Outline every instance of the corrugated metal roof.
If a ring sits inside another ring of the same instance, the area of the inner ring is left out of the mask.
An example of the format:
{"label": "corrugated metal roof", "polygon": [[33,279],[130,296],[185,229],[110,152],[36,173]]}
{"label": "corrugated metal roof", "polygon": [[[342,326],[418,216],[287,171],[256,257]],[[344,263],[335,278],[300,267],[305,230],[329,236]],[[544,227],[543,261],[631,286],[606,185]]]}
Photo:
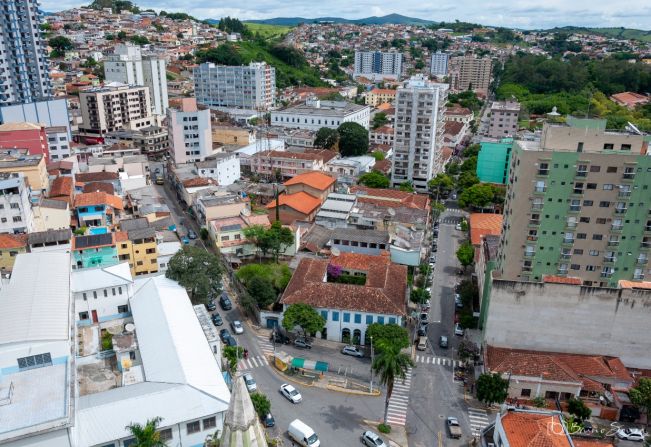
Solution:
{"label": "corrugated metal roof", "polygon": [[73,271],[71,275],[71,287],[73,292],[79,292],[89,290],[93,290],[124,285],[133,282],[131,273],[128,262],[118,264],[103,268],[90,268]]}

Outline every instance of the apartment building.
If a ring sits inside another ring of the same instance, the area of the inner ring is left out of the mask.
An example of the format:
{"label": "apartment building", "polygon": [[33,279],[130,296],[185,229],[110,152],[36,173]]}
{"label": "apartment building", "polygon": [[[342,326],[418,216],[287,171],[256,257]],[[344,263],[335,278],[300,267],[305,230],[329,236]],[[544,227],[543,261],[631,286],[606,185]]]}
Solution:
{"label": "apartment building", "polygon": [[473,54],[451,58],[449,70],[450,76],[450,85],[452,91],[463,91],[470,90],[487,95],[491,79],[492,69],[492,59],[488,57],[479,58]]}
{"label": "apartment building", "polygon": [[336,129],[344,122],[355,122],[366,129],[369,129],[370,111],[369,106],[355,104],[344,101],[327,101],[312,97],[307,100],[304,104],[293,106],[271,112],[271,125],[276,126],[304,129],[318,131],[320,128],[325,127]]}
{"label": "apartment building", "polygon": [[2,88],[0,92],[0,106],[28,103],[49,98],[52,93],[52,86],[48,71],[48,58],[43,34],[39,27],[42,22],[43,16],[38,0],[13,0],[2,2],[0,13],[0,70],[3,74],[2,78]]}
{"label": "apartment building", "polygon": [[194,69],[194,76],[195,94],[198,102],[212,108],[238,108],[254,110],[267,110],[274,105],[276,97],[276,83],[275,68],[263,62],[252,62],[247,66],[225,66],[206,63],[200,65]]}
{"label": "apartment building", "polygon": [[158,254],[156,236],[156,231],[146,218],[139,218],[120,221],[120,231],[116,233],[116,238],[118,258],[121,262],[128,261],[132,276],[136,276],[158,272]]}
{"label": "apartment building", "polygon": [[377,107],[381,104],[387,103],[391,103],[395,100],[396,94],[396,89],[383,89],[375,88],[367,93],[365,99],[365,104],[373,107]]}
{"label": "apartment building", "polygon": [[0,174],[21,173],[26,177],[26,181],[32,195],[38,195],[49,191],[50,184],[44,155],[28,155],[26,149],[20,150],[0,150]]}
{"label": "apartment building", "polygon": [[328,150],[307,150],[303,152],[277,151],[272,150],[258,153],[251,157],[251,170],[261,176],[274,177],[279,176],[286,179],[308,172],[325,170],[326,163],[337,156],[336,152]]}
{"label": "apartment building", "polygon": [[432,76],[443,77],[448,75],[448,62],[449,54],[438,51],[431,55],[430,72]]}
{"label": "apartment building", "polygon": [[356,51],[355,56],[353,78],[364,77],[373,80],[391,79],[396,80],[400,78],[402,71],[402,53],[396,52],[390,52]]}
{"label": "apartment building", "polygon": [[496,101],[491,104],[491,109],[489,127],[487,137],[492,138],[499,139],[508,137],[512,137],[516,135],[518,128],[518,120],[520,109],[520,104],[516,101]]}
{"label": "apartment building", "polygon": [[50,160],[60,160],[69,157],[71,153],[71,142],[69,136],[68,129],[64,126],[54,126],[45,128],[47,138],[49,155]]}
{"label": "apartment building", "polygon": [[104,74],[107,82],[118,82],[123,84],[149,87],[150,98],[154,113],[158,115],[164,115],[169,104],[166,71],[166,60],[153,56],[142,55],[140,47],[130,44],[117,44],[113,54],[106,57],[104,61]]}
{"label": "apartment building", "polygon": [[427,191],[427,181],[443,170],[442,149],[444,125],[444,113],[448,90],[448,85],[430,82],[422,76],[414,76],[402,87],[398,88],[396,103],[394,138],[394,148],[392,170],[392,185],[397,186],[404,182],[411,182],[418,191]]}
{"label": "apartment building", "polygon": [[214,179],[219,186],[227,186],[232,184],[239,180],[241,175],[239,158],[236,153],[229,153],[223,152],[217,154],[209,159],[196,163],[197,170],[200,177],[205,177]]}
{"label": "apartment building", "polygon": [[33,213],[30,198],[30,189],[23,173],[0,173],[0,233],[27,233],[35,230]]}
{"label": "apartment building", "polygon": [[79,135],[86,136],[103,137],[106,133],[127,128],[137,129],[151,126],[156,123],[152,113],[151,101],[148,87],[129,86],[122,84],[115,83],[99,88],[94,88],[80,92],[79,97],[82,119],[82,123],[79,127]]}
{"label": "apartment building", "polygon": [[27,153],[31,155],[44,155],[45,159],[49,160],[49,153],[47,137],[45,127],[39,124],[24,122],[20,123],[6,123],[0,125],[0,148],[5,149],[27,149]]}
{"label": "apartment building", "polygon": [[647,154],[648,145],[640,135],[605,130],[605,120],[578,120],[570,117],[565,125],[545,123],[540,142],[518,141],[514,143],[511,155],[502,234],[497,264],[501,279],[542,282],[548,275],[572,277],[587,286],[616,287],[620,280],[640,281],[650,276],[648,261],[651,246],[651,158]]}
{"label": "apartment building", "polygon": [[211,129],[210,109],[199,110],[197,106],[197,100],[194,98],[186,98],[182,100],[179,108],[169,108],[167,112],[168,134],[170,145],[170,151],[175,163],[180,164],[192,162],[202,161],[208,156],[213,154],[213,145]]}

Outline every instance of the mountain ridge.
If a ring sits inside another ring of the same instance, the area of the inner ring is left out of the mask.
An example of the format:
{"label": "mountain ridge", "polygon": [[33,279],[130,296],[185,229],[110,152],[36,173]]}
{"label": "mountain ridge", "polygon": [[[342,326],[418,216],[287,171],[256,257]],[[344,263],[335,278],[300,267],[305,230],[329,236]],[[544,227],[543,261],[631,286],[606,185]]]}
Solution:
{"label": "mountain ridge", "polygon": [[400,14],[389,14],[384,16],[374,16],[358,19],[347,19],[339,17],[321,17],[315,18],[293,17],[278,17],[269,19],[251,20],[243,20],[243,22],[289,26],[296,26],[301,23],[328,22],[339,23],[379,25],[388,24],[403,24],[426,25],[432,24],[437,22],[429,20],[405,16]]}

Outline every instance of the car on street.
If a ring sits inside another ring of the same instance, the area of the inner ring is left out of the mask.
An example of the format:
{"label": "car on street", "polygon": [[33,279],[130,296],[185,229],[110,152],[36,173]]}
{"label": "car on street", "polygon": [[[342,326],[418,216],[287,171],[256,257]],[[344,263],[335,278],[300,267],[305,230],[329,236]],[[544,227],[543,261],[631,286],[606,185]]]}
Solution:
{"label": "car on street", "polygon": [[154,172],[156,173],[154,174],[159,174],[161,171],[160,167],[157,167]]}
{"label": "car on street", "polygon": [[271,413],[267,413],[264,418],[263,421],[264,426],[268,428],[276,426],[275,425],[275,420],[272,414]]}
{"label": "car on street", "polygon": [[461,231],[462,229],[462,225],[461,223],[457,223],[455,226],[455,228],[457,231]]}
{"label": "car on street", "polygon": [[345,355],[349,355],[355,357],[361,358],[364,354],[357,347],[350,345],[348,345],[343,347],[341,353]]}
{"label": "car on street", "polygon": [[446,349],[448,348],[448,337],[443,335],[442,334],[439,338],[439,347]]}
{"label": "car on street", "polygon": [[436,256],[435,254],[431,254],[429,259],[429,263],[431,264],[435,264],[436,262]]}
{"label": "car on street", "polygon": [[189,239],[193,240],[197,239],[197,234],[192,230],[188,230],[188,235]]}
{"label": "car on street", "polygon": [[237,342],[233,336],[231,335],[230,334],[226,340],[225,339],[225,344],[228,346],[233,347],[237,346]]}
{"label": "car on street", "polygon": [[223,325],[223,320],[221,316],[217,313],[216,313],[212,315],[211,319],[213,323],[215,326],[219,326]]}
{"label": "car on street", "polygon": [[459,423],[457,418],[455,417],[447,417],[446,423],[450,437],[454,439],[459,439],[462,435],[462,431]]}
{"label": "car on street", "polygon": [[459,336],[463,336],[464,334],[464,330],[461,325],[460,323],[456,323],[454,327],[454,331],[455,335]]}
{"label": "car on street", "polygon": [[270,337],[270,341],[281,344],[289,344],[290,342],[290,338],[280,332],[276,331],[273,331]]}
{"label": "car on street", "polygon": [[219,333],[220,339],[225,343],[227,338],[228,338],[231,336],[229,330],[225,328],[223,329],[221,329]]}
{"label": "car on street", "polygon": [[461,294],[455,293],[455,306],[458,308],[463,308],[463,302],[460,295]]}
{"label": "car on street", "polygon": [[365,431],[361,436],[361,443],[367,447],[386,447],[387,445],[382,439],[379,435],[371,431]]}
{"label": "car on street", "polygon": [[312,346],[307,340],[299,338],[299,339],[294,340],[294,346],[298,348],[310,349],[313,347]]}
{"label": "car on street", "polygon": [[244,373],[242,377],[243,377],[245,383],[248,391],[251,392],[255,392],[257,389],[257,384],[255,380],[251,374],[249,373]]}
{"label": "car on street", "polygon": [[436,228],[439,226],[439,222],[438,220],[434,222],[433,227]]}
{"label": "car on street", "polygon": [[637,441],[644,441],[646,434],[642,429],[634,428],[621,428],[616,433],[617,438],[624,440]]}
{"label": "car on street", "polygon": [[211,312],[216,310],[216,305],[214,301],[214,300],[211,299],[205,306],[208,311]]}
{"label": "car on street", "polygon": [[232,303],[230,299],[227,294],[223,292],[220,297],[219,302],[219,303],[223,310],[227,311],[232,309]]}
{"label": "car on street", "polygon": [[426,325],[422,325],[418,328],[417,333],[418,336],[426,336],[427,334],[427,325],[425,324]]}
{"label": "car on street", "polygon": [[241,321],[237,320],[235,320],[231,322],[231,327],[235,334],[242,334],[244,333],[244,329],[242,324]]}
{"label": "car on street", "polygon": [[291,402],[294,404],[298,404],[302,401],[302,397],[300,393],[295,387],[290,384],[285,383],[280,386],[280,393]]}
{"label": "car on street", "polygon": [[161,175],[157,175],[155,181],[156,184],[159,185],[163,185],[164,183],[164,177]]}
{"label": "car on street", "polygon": [[458,199],[457,198],[457,194],[456,193],[452,193],[451,195],[451,199],[454,200]]}
{"label": "car on street", "polygon": [[437,251],[437,246],[435,243],[432,247],[432,252],[436,253]]}

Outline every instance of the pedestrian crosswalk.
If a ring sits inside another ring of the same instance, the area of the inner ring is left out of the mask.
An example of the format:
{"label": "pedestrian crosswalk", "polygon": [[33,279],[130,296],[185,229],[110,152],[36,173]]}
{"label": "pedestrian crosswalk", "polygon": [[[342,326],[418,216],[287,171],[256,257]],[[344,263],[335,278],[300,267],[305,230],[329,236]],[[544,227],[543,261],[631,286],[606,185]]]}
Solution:
{"label": "pedestrian crosswalk", "polygon": [[238,371],[242,371],[256,368],[268,365],[268,360],[263,356],[249,356],[249,358],[239,360],[238,365]]}
{"label": "pedestrian crosswalk", "polygon": [[440,222],[444,224],[455,224],[460,222],[461,220],[461,215],[457,216],[451,215],[453,216],[447,216],[440,219]]}
{"label": "pedestrian crosswalk", "polygon": [[482,409],[468,408],[468,415],[470,422],[471,431],[473,436],[479,436],[484,428],[489,425],[489,419],[486,411]]}
{"label": "pedestrian crosswalk", "polygon": [[464,364],[459,360],[454,360],[449,358],[443,357],[439,357],[423,355],[416,355],[415,359],[416,363],[436,365],[449,366],[455,367]]}
{"label": "pedestrian crosswalk", "polygon": [[273,345],[269,338],[263,335],[257,335],[258,343],[260,347],[260,348],[265,355],[271,355],[275,352],[274,351]]}
{"label": "pedestrian crosswalk", "polygon": [[394,384],[393,391],[389,403],[387,413],[387,421],[391,424],[401,425],[404,426],[406,422],[410,388],[411,384],[411,368],[408,369],[404,382],[398,378]]}

